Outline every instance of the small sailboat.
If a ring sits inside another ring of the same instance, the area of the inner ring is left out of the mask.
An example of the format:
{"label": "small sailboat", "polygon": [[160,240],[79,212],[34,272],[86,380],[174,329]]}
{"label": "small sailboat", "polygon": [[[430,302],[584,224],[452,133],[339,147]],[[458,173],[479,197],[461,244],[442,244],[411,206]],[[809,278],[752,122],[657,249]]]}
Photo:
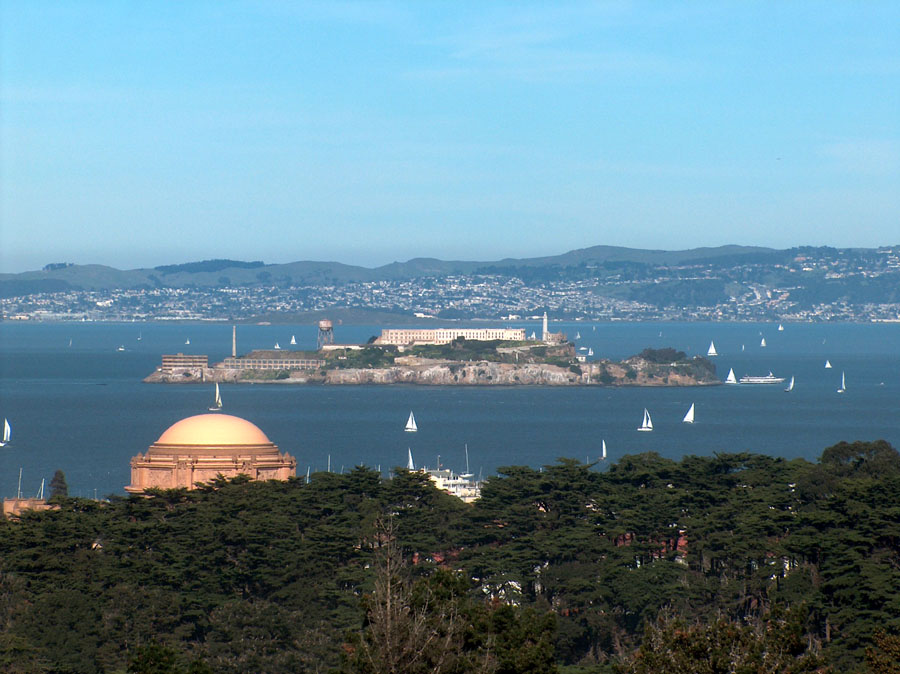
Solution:
{"label": "small sailboat", "polygon": [[762,340],[761,338],[760,347],[764,348],[767,346],[765,338],[763,336]]}
{"label": "small sailboat", "polygon": [[606,460],[607,456],[607,449],[605,439],[601,441],[601,455],[600,459],[602,460]]}
{"label": "small sailboat", "polygon": [[649,432],[653,430],[653,426],[651,417],[648,410],[644,407],[644,413],[643,420],[641,426],[637,428],[638,431]]}
{"label": "small sailboat", "polygon": [[780,332],[784,331],[784,328],[782,324],[779,324],[777,330]]}
{"label": "small sailboat", "polygon": [[741,349],[742,352],[746,351],[745,350],[745,346],[746,345],[742,344]]}
{"label": "small sailboat", "polygon": [[788,385],[784,390],[786,392],[790,392],[793,390],[794,386],[795,379],[793,375],[792,375]]}
{"label": "small sailboat", "polygon": [[837,389],[837,393],[844,393],[846,390],[845,379],[845,375],[843,371],[842,372],[842,376],[841,385],[839,389]]}
{"label": "small sailboat", "polygon": [[279,343],[277,342],[276,342],[273,348],[275,349],[273,350],[280,350],[281,348]]}
{"label": "small sailboat", "polygon": [[139,332],[139,337],[138,335],[137,341],[142,341],[142,332]]}
{"label": "small sailboat", "polygon": [[191,338],[187,338],[185,342],[185,345],[189,345],[191,344],[190,339]]}
{"label": "small sailboat", "polygon": [[6,417],[4,420],[2,441],[0,441],[0,447],[5,446],[10,443],[11,439],[11,428],[9,423]]}
{"label": "small sailboat", "polygon": [[536,334],[533,330],[528,339],[531,340],[536,340]]}
{"label": "small sailboat", "polygon": [[69,347],[72,347],[72,340],[70,337],[68,344]]}
{"label": "small sailboat", "polygon": [[725,381],[726,384],[738,384],[737,379],[732,368],[731,367]]}
{"label": "small sailboat", "polygon": [[293,334],[290,341],[290,345],[295,345],[297,344],[296,339],[294,335]]}
{"label": "small sailboat", "polygon": [[408,448],[408,456],[407,469],[411,471],[415,470],[415,467],[412,455],[411,450],[412,449]]}
{"label": "small sailboat", "polygon": [[718,354],[713,341],[711,341],[707,352],[707,356],[711,357],[716,356],[718,356]]}
{"label": "small sailboat", "polygon": [[222,401],[219,386],[217,382],[215,385],[215,396],[213,405],[208,408],[208,410],[214,412],[221,411],[222,407]]}
{"label": "small sailboat", "polygon": [[577,340],[581,339],[581,337],[580,332],[576,331],[575,339]]}
{"label": "small sailboat", "polygon": [[686,413],[683,419],[683,423],[693,424],[695,419],[695,406],[693,402],[690,407]]}
{"label": "small sailboat", "polygon": [[832,364],[831,366],[830,360],[826,359],[825,366],[824,364],[825,369],[832,369]]}
{"label": "small sailboat", "polygon": [[593,356],[594,354],[592,347],[588,349],[588,351],[587,355],[589,356]]}
{"label": "small sailboat", "polygon": [[125,350],[125,349],[124,345],[121,345],[117,347],[117,351],[120,352],[124,352]]}
{"label": "small sailboat", "polygon": [[417,432],[417,426],[416,421],[414,415],[411,410],[404,430],[406,432]]}

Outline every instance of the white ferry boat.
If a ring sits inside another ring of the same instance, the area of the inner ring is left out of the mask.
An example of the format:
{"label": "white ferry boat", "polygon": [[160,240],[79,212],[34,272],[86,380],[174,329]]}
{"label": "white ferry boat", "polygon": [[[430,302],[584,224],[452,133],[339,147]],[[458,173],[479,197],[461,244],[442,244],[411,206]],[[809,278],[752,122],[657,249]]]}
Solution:
{"label": "white ferry boat", "polygon": [[777,377],[770,371],[767,375],[761,376],[757,376],[745,375],[738,380],[742,384],[776,384],[783,383],[786,379],[783,377]]}

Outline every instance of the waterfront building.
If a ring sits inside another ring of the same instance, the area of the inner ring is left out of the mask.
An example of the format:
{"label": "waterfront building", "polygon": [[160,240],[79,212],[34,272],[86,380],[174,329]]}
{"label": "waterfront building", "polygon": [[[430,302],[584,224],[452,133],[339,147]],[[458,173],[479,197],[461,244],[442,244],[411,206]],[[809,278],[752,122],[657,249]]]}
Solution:
{"label": "waterfront building", "polygon": [[225,358],[221,366],[226,369],[271,370],[313,370],[325,366],[325,359],[311,358],[304,352],[300,352],[284,350],[256,350],[237,358],[233,357]]}
{"label": "waterfront building", "polygon": [[205,370],[208,366],[208,355],[187,355],[182,353],[178,353],[173,355],[162,355],[161,373],[172,374],[177,372],[196,369]]}
{"label": "waterfront building", "polygon": [[419,344],[447,344],[459,338],[476,341],[489,341],[493,340],[506,341],[526,341],[525,328],[449,328],[425,329],[399,328],[401,329],[383,329],[380,337],[375,340],[376,344],[401,346]]}
{"label": "waterfront building", "polygon": [[170,489],[179,488],[194,489],[198,482],[209,482],[220,476],[231,478],[244,474],[255,480],[285,480],[295,475],[297,462],[290,454],[282,453],[255,424],[238,417],[222,414],[202,414],[184,419],[170,426],[148,450],[145,454],[139,454],[131,459],[131,484],[125,487],[126,492],[139,493],[149,488]]}

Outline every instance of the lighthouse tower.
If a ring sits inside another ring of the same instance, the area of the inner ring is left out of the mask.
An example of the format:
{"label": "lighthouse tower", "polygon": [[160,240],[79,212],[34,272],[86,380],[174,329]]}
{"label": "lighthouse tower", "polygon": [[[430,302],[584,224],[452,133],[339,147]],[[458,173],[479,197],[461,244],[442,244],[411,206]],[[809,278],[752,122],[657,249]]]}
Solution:
{"label": "lighthouse tower", "polygon": [[541,339],[545,342],[549,340],[548,319],[546,310],[543,315],[542,330],[542,335]]}

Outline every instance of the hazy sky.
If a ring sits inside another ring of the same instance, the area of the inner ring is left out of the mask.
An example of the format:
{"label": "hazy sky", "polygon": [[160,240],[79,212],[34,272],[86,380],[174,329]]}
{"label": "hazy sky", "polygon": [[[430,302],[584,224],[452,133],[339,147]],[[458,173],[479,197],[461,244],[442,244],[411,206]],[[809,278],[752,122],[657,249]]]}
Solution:
{"label": "hazy sky", "polygon": [[196,2],[54,2],[0,0],[0,271],[22,271],[52,262],[101,263],[128,268],[221,257],[278,262],[317,258],[373,266],[417,256],[481,260],[551,254],[598,244],[674,249],[725,244],[871,246],[900,243],[900,2],[569,2]]}

